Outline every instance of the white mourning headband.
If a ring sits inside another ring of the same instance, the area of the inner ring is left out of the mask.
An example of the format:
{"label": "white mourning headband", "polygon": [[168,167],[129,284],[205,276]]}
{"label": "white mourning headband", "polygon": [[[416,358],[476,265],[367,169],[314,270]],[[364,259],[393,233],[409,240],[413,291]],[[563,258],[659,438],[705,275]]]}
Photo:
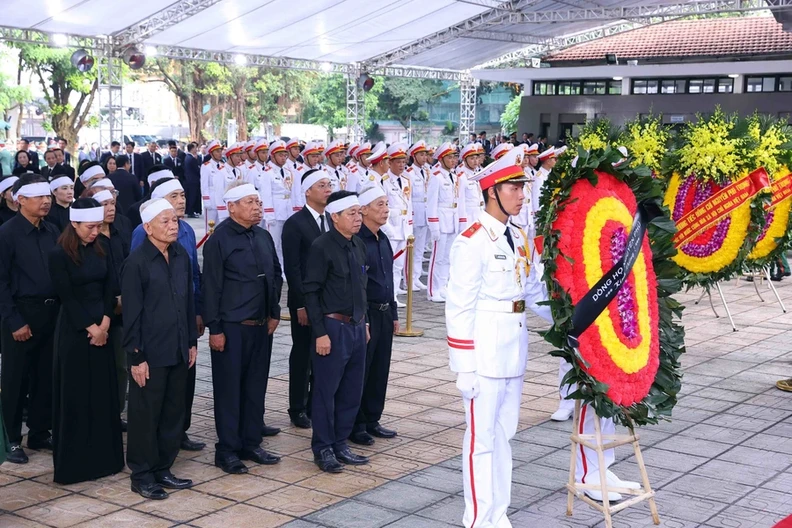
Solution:
{"label": "white mourning headband", "polygon": [[93,177],[101,175],[104,176],[106,171],[100,166],[96,165],[86,169],[79,177],[80,181],[84,183],[91,179]]}
{"label": "white mourning headband", "polygon": [[182,191],[184,190],[179,180],[174,178],[166,182],[161,184],[154,189],[151,193],[151,198],[156,199],[163,198],[175,191]]}
{"label": "white mourning headband", "polygon": [[247,196],[253,195],[258,196],[258,192],[253,184],[244,184],[232,188],[227,191],[223,196],[223,200],[226,204],[230,202],[235,202]]}
{"label": "white mourning headband", "polygon": [[159,180],[165,178],[175,178],[175,177],[172,171],[168,169],[164,169],[148,174],[147,180],[150,185]]}
{"label": "white mourning headband", "polygon": [[73,181],[70,177],[62,176],[55,179],[50,182],[50,188],[53,192],[57,189],[63,186],[69,185],[73,185]]}
{"label": "white mourning headband", "polygon": [[332,202],[328,204],[325,208],[326,212],[331,214],[340,212],[351,207],[358,206],[360,205],[357,195],[352,195]]}
{"label": "white mourning headband", "polygon": [[330,179],[329,175],[326,171],[322,170],[318,170],[309,175],[302,181],[301,185],[303,193],[305,193],[312,186],[319,181],[323,179]]}
{"label": "white mourning headband", "polygon": [[146,208],[140,211],[142,223],[149,223],[157,216],[164,211],[173,210],[172,204],[164,199],[158,199],[150,202]]}
{"label": "white mourning headband", "polygon": [[115,199],[111,191],[105,189],[93,195],[93,199],[94,199],[100,203],[104,203],[106,201]]}
{"label": "white mourning headband", "polygon": [[367,206],[372,202],[380,197],[386,196],[386,194],[383,189],[383,188],[378,185],[376,185],[361,193],[358,197],[359,202],[361,206]]}
{"label": "white mourning headband", "polygon": [[51,192],[49,184],[45,182],[39,182],[23,185],[13,196],[14,201],[17,201],[19,196],[30,197],[50,196]]}
{"label": "white mourning headband", "polygon": [[75,222],[102,222],[104,219],[104,207],[100,206],[91,208],[77,209],[73,207],[69,207],[69,220]]}

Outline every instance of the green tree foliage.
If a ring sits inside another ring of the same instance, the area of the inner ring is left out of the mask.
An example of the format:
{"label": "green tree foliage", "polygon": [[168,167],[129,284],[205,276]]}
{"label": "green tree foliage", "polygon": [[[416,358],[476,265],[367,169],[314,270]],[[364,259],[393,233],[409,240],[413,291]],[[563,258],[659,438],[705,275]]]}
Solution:
{"label": "green tree foliage", "polygon": [[[335,128],[346,128],[346,77],[339,74],[326,74],[319,77],[311,92],[303,113],[303,118],[310,123],[322,125],[326,127],[331,138]],[[371,111],[378,108],[380,104],[379,100],[383,90],[383,82],[382,78],[376,78],[375,83],[371,90],[365,93],[365,105],[367,110],[366,121],[363,127],[368,128],[372,116]]]}
{"label": "green tree foliage", "polygon": [[[31,93],[28,87],[19,86],[7,75],[0,70],[0,119],[11,109],[32,99]],[[0,49],[0,61],[5,61],[9,59],[9,54],[4,50]]]}
{"label": "green tree foliage", "polygon": [[520,109],[521,95],[516,95],[506,106],[500,118],[500,122],[504,132],[510,134],[517,131],[517,125]]}
{"label": "green tree foliage", "polygon": [[18,48],[23,68],[32,72],[41,85],[48,108],[44,109],[50,120],[52,130],[71,144],[76,144],[78,132],[88,121],[93,102],[98,88],[96,68],[86,73],[82,73],[72,66],[70,60],[73,50],[47,47],[43,44],[13,44]]}
{"label": "green tree foliage", "polygon": [[421,110],[421,106],[431,102],[447,93],[441,81],[436,80],[389,77],[384,79],[383,86],[383,92],[381,97],[378,115],[383,119],[396,119],[406,128],[410,128],[412,121],[427,121],[429,116],[425,111]]}

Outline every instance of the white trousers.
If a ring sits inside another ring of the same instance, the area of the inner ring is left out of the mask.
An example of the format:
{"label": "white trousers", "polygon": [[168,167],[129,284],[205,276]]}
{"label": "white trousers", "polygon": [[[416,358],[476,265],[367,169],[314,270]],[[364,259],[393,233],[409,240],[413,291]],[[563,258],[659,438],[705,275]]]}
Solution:
{"label": "white trousers", "polygon": [[[576,481],[583,483],[597,483],[600,481],[599,474],[600,467],[597,452],[578,444],[577,450]],[[609,435],[615,434],[615,425],[613,419],[609,418],[598,418],[592,405],[586,405],[581,407],[581,415],[578,430],[579,434],[595,434],[595,420],[599,419],[602,435]],[[615,462],[615,448],[605,450],[604,455],[605,468],[606,470]]]}
{"label": "white trousers", "polygon": [[449,279],[450,261],[450,254],[451,246],[456,235],[456,233],[447,234],[441,233],[439,239],[435,241],[432,250],[429,267],[427,294],[428,298],[435,296],[441,296],[445,297],[447,285]]}
{"label": "white trousers", "polygon": [[565,399],[569,394],[577,390],[576,385],[562,385],[562,381],[568,372],[572,369],[572,365],[563,358],[559,358],[559,394],[560,398],[559,405],[559,410],[564,409],[573,411],[575,406],[575,400],[571,400]]}
{"label": "white trousers", "polygon": [[412,270],[413,284],[417,281],[419,281],[423,271],[423,257],[429,232],[427,226],[420,227],[414,227],[414,238],[413,266]]}
{"label": "white trousers", "polygon": [[406,259],[406,240],[398,240],[390,239],[390,241],[394,258],[393,263],[394,296],[396,299],[396,292],[400,287],[404,274],[404,270]]}
{"label": "white trousers", "polygon": [[467,425],[463,442],[463,478],[465,505],[463,524],[465,528],[512,528],[506,514],[510,503],[512,474],[512,455],[510,442],[517,431],[522,393],[523,377],[503,378],[490,378],[479,376],[480,394],[472,400],[463,397]]}
{"label": "white trousers", "polygon": [[[283,262],[283,255],[282,234],[285,221],[275,220],[267,222],[267,227],[273,239],[276,251],[282,270],[285,270]],[[284,277],[285,275],[285,271],[283,271]]]}

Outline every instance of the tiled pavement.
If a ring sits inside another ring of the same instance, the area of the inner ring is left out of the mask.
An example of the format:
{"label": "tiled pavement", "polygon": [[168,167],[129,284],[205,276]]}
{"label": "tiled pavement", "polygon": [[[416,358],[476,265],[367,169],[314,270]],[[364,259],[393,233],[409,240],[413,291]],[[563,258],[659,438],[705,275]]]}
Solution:
{"label": "tiled pavement", "polygon": [[[380,440],[370,449],[357,449],[371,457],[371,465],[347,469],[342,475],[324,475],[312,464],[308,433],[291,427],[287,418],[288,324],[277,331],[267,403],[266,423],[283,428],[283,433],[265,442],[265,447],[285,456],[279,466],[252,466],[248,476],[228,476],[212,465],[214,433],[209,362],[205,337],[199,347],[199,377],[191,435],[211,446],[201,453],[181,453],[173,470],[176,475],[193,479],[196,485],[192,490],[175,492],[167,502],[146,501],[129,491],[128,473],[70,486],[54,485],[50,454],[31,451],[31,462],[23,467],[5,464],[0,467],[0,527],[69,526],[154,528],[159,526],[333,528],[446,528],[460,525],[463,508],[460,452],[464,417],[452,373],[448,370],[442,307],[419,298],[415,312],[416,325],[426,331],[422,338],[396,338],[384,425],[399,430],[396,440]],[[683,359],[685,373],[682,396],[673,421],[639,431],[663,526],[681,528],[698,526],[738,528],[766,528],[792,512],[792,395],[774,389],[776,379],[792,376],[792,314],[783,314],[767,291],[763,304],[748,283],[733,281],[723,286],[740,331],[734,334],[726,319],[715,319],[707,303],[694,307],[695,294],[684,294],[688,352]],[[514,465],[511,520],[514,527],[603,527],[597,513],[578,500],[573,517],[565,517],[566,493],[562,491],[568,469],[570,422],[558,424],[547,421],[556,404],[557,360],[547,355],[550,346],[533,336],[518,433],[513,443]],[[647,507],[641,506],[616,514],[616,527],[652,526]],[[615,469],[620,476],[637,480],[637,467],[627,448],[619,449]],[[792,309],[792,280],[781,282],[780,293]],[[539,329],[540,321],[531,315],[532,328]]]}

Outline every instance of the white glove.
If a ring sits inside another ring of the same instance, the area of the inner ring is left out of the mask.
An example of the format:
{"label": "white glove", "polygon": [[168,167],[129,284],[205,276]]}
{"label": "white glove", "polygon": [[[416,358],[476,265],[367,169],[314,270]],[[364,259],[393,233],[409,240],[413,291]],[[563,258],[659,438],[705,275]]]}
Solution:
{"label": "white glove", "polygon": [[440,237],[440,233],[439,229],[437,230],[430,230],[430,238],[432,242],[438,241]]}
{"label": "white glove", "polygon": [[474,372],[459,372],[457,378],[456,385],[465,399],[473,399],[477,397],[480,391],[480,386],[477,374]]}

